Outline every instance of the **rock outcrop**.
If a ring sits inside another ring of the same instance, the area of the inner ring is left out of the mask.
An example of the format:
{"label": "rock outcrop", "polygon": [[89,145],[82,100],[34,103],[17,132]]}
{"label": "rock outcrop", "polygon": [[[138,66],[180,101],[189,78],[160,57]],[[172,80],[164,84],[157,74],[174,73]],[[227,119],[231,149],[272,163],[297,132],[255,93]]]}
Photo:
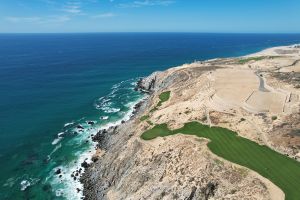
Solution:
{"label": "rock outcrop", "polygon": [[151,74],[151,75],[144,78],[141,78],[137,83],[135,90],[138,90],[145,93],[150,93],[154,92],[154,88],[156,87],[156,80],[159,73],[160,72],[155,72]]}

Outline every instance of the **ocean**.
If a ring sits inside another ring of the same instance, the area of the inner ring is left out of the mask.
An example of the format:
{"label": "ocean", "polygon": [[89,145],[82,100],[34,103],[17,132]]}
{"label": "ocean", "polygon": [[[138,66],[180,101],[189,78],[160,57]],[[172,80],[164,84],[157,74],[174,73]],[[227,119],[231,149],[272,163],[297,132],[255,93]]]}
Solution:
{"label": "ocean", "polygon": [[[104,128],[130,118],[134,104],[146,96],[134,90],[136,82],[139,78],[158,70],[162,70],[198,60],[203,60],[221,57],[231,57],[240,56],[256,52],[269,47],[300,43],[300,34],[224,34],[178,33],[84,33],[79,34],[0,34],[0,182],[0,199],[80,199],[81,195],[82,185],[71,175],[73,171],[80,168],[80,164],[94,152],[94,145],[91,141],[91,135]],[[56,173],[58,169],[62,172],[60,177]],[[94,125],[88,124],[93,121]]]}

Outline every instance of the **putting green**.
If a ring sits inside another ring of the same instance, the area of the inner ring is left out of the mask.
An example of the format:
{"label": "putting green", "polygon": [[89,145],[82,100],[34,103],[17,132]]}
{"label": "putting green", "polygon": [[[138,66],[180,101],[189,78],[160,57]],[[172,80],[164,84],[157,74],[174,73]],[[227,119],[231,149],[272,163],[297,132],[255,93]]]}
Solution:
{"label": "putting green", "polygon": [[224,128],[216,127],[211,127],[195,122],[190,122],[185,124],[181,129],[171,130],[167,127],[167,124],[163,124],[157,125],[142,134],[141,138],[145,140],[150,140],[158,137],[162,137],[179,133],[190,135],[194,135],[206,138],[210,140],[208,144],[209,149],[215,154],[231,162],[244,166],[257,172],[271,181],[283,190],[286,200],[300,200],[300,163],[295,160],[276,152],[265,146],[262,146],[254,142],[239,136],[234,132]]}

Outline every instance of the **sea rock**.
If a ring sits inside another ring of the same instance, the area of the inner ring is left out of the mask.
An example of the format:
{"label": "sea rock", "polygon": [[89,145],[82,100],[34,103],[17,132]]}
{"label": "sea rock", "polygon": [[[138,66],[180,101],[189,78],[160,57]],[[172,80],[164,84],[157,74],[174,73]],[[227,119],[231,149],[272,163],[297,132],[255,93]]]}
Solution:
{"label": "sea rock", "polygon": [[61,174],[61,169],[59,168],[55,171],[55,175],[56,173],[57,175]]}
{"label": "sea rock", "polygon": [[149,76],[144,78],[142,78],[138,81],[136,86],[135,89],[136,91],[140,91],[146,93],[152,93],[155,87],[156,81],[156,76],[157,76],[159,72],[155,72],[153,73]]}
{"label": "sea rock", "polygon": [[84,127],[83,126],[79,124],[79,125],[76,126],[77,129],[84,129]]}
{"label": "sea rock", "polygon": [[88,121],[87,124],[92,126],[93,125],[96,123],[93,121]]}
{"label": "sea rock", "polygon": [[102,131],[97,132],[97,134],[92,137],[92,140],[95,142],[101,143],[101,142],[104,138],[105,137],[105,133],[102,129]]}
{"label": "sea rock", "polygon": [[85,161],[80,165],[84,168],[88,168],[90,165]]}
{"label": "sea rock", "polygon": [[136,104],[135,104],[132,114],[130,118],[130,120],[134,119],[135,115],[139,112],[141,111],[139,110],[143,110],[142,109],[145,104],[145,100],[141,101]]}
{"label": "sea rock", "polygon": [[99,158],[97,158],[99,157],[95,155],[94,156],[93,155],[91,159],[93,162],[97,162]]}

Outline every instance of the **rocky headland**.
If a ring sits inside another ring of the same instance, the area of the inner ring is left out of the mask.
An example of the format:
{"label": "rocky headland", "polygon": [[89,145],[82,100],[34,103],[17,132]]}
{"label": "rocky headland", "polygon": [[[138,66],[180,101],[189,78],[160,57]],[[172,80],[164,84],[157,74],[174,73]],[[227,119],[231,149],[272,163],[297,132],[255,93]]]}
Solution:
{"label": "rocky headland", "polygon": [[[181,134],[165,137],[161,137],[148,141],[141,139],[142,133],[150,129],[157,124],[165,123],[172,129],[180,128],[187,122],[195,121],[212,126],[224,127],[237,132],[240,136],[266,146],[291,158],[296,160],[300,158],[300,103],[299,99],[300,91],[300,46],[292,46],[271,48],[245,57],[216,59],[193,63],[169,69],[162,72],[156,72],[138,82],[136,89],[148,94],[148,98],[135,106],[134,116],[130,120],[119,125],[99,132],[92,138],[97,144],[97,150],[92,159],[93,163],[83,166],[87,169],[81,178],[84,188],[85,199],[184,199],[188,200],[199,199],[212,199],[284,199],[285,195],[281,189],[273,183],[256,172],[242,166],[230,162],[212,153],[206,145],[210,142],[206,139]],[[170,97],[167,102],[160,103],[159,94],[170,91]]]}

